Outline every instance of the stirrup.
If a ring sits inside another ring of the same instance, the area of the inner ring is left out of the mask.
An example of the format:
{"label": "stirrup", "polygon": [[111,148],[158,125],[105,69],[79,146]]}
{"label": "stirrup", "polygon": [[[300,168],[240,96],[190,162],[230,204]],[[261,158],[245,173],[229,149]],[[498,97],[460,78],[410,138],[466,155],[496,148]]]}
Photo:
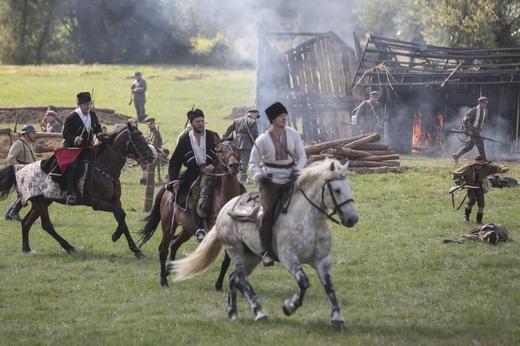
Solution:
{"label": "stirrup", "polygon": [[195,234],[196,240],[196,241],[200,243],[204,238],[206,234],[206,231],[203,229],[198,229]]}
{"label": "stirrup", "polygon": [[68,197],[67,195],[66,201],[66,205],[75,205],[76,203],[76,199],[74,195],[69,195]]}

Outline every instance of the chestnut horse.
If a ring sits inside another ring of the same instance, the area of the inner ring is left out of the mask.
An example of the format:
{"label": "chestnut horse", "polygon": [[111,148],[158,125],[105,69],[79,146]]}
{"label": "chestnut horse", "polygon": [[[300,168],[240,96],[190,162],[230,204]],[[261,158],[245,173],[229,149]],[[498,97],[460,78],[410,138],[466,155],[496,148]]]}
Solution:
{"label": "chestnut horse", "polygon": [[[108,137],[95,150],[95,159],[89,163],[89,167],[86,175],[82,196],[78,196],[76,205],[90,206],[94,209],[113,213],[118,225],[111,239],[116,242],[124,233],[130,248],[138,258],[145,257],[144,253],[137,247],[132,238],[125,221],[126,214],[121,205],[121,186],[119,178],[127,156],[132,156],[140,163],[147,164],[154,160],[153,154],[141,132],[130,123],[125,129]],[[42,172],[40,168],[41,160],[21,167],[9,166],[0,171],[0,200],[6,199],[16,185],[22,196],[22,200],[31,202],[31,208],[21,222],[22,230],[22,252],[27,253],[34,253],[29,244],[29,232],[34,222],[40,217],[43,229],[49,234],[69,253],[75,253],[76,249],[57,233],[49,218],[48,206],[55,201],[64,205],[65,201],[61,196],[61,192],[57,183],[51,180],[50,176]]]}
{"label": "chestnut horse", "polygon": [[[282,265],[290,272],[297,282],[298,290],[291,298],[285,301],[283,308],[285,315],[290,316],[302,305],[305,293],[309,286],[309,280],[301,264],[309,264],[316,272],[330,301],[332,326],[336,328],[345,328],[345,322],[339,308],[331,275],[331,257],[332,238],[327,219],[340,223],[332,217],[335,213],[341,220],[341,224],[347,227],[352,227],[359,221],[352,196],[352,186],[346,176],[347,166],[334,159],[327,159],[315,163],[303,169],[294,186],[289,207],[285,213],[281,213],[273,225],[273,241],[272,248]],[[175,274],[175,280],[183,280],[203,273],[216,261],[224,247],[234,266],[234,270],[229,277],[228,306],[228,317],[235,320],[238,316],[237,305],[237,290],[244,295],[251,307],[257,321],[264,321],[268,319],[268,315],[263,309],[247,278],[261,261],[262,248],[258,234],[259,202],[251,197],[257,191],[252,191],[246,195],[235,198],[223,207],[212,230],[192,254],[185,258],[169,263]],[[246,210],[255,211],[254,218],[240,219],[236,218],[237,213],[243,214]],[[247,205],[243,206],[242,201],[247,201]]]}
{"label": "chestnut horse", "polygon": [[[139,247],[151,239],[160,221],[162,229],[162,238],[159,248],[159,256],[161,269],[160,282],[163,287],[169,287],[167,278],[170,273],[170,269],[166,267],[169,247],[170,249],[170,260],[173,261],[180,246],[187,241],[195,234],[196,228],[195,222],[191,212],[183,210],[174,203],[173,194],[163,187],[157,194],[151,212],[143,221],[147,221],[146,225],[137,232],[140,234]],[[238,157],[238,152],[233,142],[233,138],[228,138],[220,141],[216,146],[216,152],[219,164],[216,168],[216,172],[212,174],[217,180],[214,186],[211,208],[205,221],[205,229],[210,230],[213,226],[220,210],[228,201],[240,194],[241,188],[237,175],[239,173],[240,163]],[[182,225],[180,233],[175,234],[178,225]]]}

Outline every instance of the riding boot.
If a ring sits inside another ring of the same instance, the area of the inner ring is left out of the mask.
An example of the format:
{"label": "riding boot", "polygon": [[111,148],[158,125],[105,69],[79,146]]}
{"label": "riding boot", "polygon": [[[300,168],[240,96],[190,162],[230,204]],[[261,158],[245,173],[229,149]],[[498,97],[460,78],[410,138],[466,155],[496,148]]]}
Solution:
{"label": "riding boot", "polygon": [[469,222],[470,215],[471,213],[471,209],[465,208],[465,213],[463,217],[463,222]]}
{"label": "riding boot", "polygon": [[7,212],[5,216],[5,220],[15,220],[20,221],[22,220],[19,214],[19,210],[20,211],[22,207],[22,203],[21,198],[19,198],[14,202],[12,203]]}
{"label": "riding boot", "polygon": [[204,229],[204,219],[200,217],[198,213],[197,212],[197,206],[195,205],[192,210],[192,213],[197,229],[195,233],[196,241],[198,242],[202,242],[206,234],[206,231]]}
{"label": "riding boot", "polygon": [[67,190],[66,205],[75,205],[76,203],[76,199],[74,195],[74,174],[70,174],[70,172],[67,176]]}
{"label": "riding boot", "polygon": [[260,237],[262,248],[264,251],[261,253],[262,257],[263,265],[267,267],[269,266],[273,266],[274,265],[274,261],[271,249],[272,235],[272,231],[270,230],[264,230],[260,229]]}
{"label": "riding boot", "polygon": [[476,218],[476,222],[478,225],[482,225],[483,223],[482,224],[483,213],[479,213],[477,212]]}

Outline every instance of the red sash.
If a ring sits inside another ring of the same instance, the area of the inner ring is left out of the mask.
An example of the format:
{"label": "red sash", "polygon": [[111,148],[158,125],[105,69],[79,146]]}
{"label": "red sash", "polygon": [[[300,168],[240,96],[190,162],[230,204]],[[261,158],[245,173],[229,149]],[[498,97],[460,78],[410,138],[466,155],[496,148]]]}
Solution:
{"label": "red sash", "polygon": [[67,148],[55,149],[54,154],[59,166],[62,173],[64,173],[70,164],[72,164],[80,154],[83,148],[79,147],[69,147]]}

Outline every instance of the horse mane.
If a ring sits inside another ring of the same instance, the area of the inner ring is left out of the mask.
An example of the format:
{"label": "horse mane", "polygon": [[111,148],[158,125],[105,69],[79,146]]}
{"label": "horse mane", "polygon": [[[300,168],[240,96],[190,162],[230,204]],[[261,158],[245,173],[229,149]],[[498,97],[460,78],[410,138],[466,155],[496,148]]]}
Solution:
{"label": "horse mane", "polygon": [[[296,187],[300,187],[306,185],[310,183],[314,183],[318,180],[329,180],[341,174],[343,170],[341,168],[342,166],[338,160],[329,158],[325,158],[324,160],[314,162],[309,165],[302,170],[295,184]],[[331,164],[334,164],[335,168],[334,171],[330,169]]]}
{"label": "horse mane", "polygon": [[[120,131],[114,132],[105,136],[103,140],[96,146],[99,153],[103,152],[107,147],[111,147],[118,135],[125,131],[129,131],[128,127],[123,127]],[[135,126],[131,125],[131,132],[135,131],[137,129]]]}

